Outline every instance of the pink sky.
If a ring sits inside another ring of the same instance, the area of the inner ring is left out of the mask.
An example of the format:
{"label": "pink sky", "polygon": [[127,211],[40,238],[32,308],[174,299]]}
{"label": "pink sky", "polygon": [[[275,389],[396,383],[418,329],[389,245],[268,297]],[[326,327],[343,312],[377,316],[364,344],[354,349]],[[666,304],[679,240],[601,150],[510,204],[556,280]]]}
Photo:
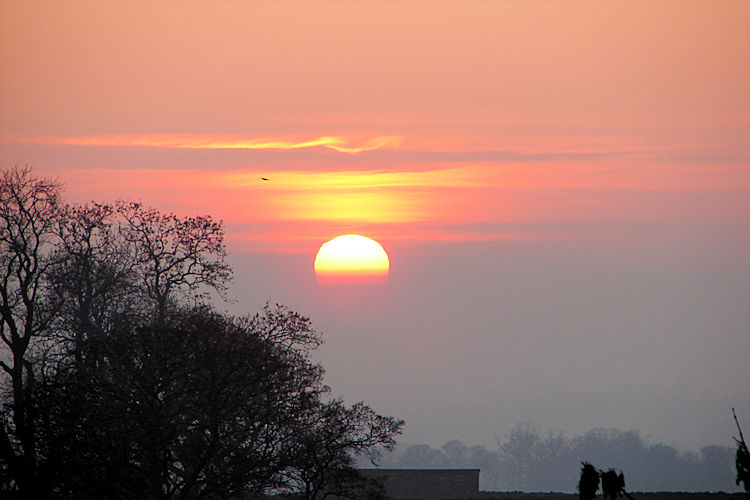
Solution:
{"label": "pink sky", "polygon": [[[642,191],[663,190],[667,196],[699,190],[735,203],[695,208],[719,217],[741,217],[747,210],[747,138],[750,126],[750,63],[750,7],[742,2],[510,2],[437,2],[260,2],[184,3],[178,8],[171,2],[3,2],[0,52],[3,62],[0,133],[8,162],[30,163],[61,176],[73,199],[139,197],[166,208],[210,212],[232,224],[272,221],[274,229],[234,234],[241,241],[286,240],[285,250],[311,251],[307,239],[320,240],[341,228],[367,224],[382,239],[442,240],[569,237],[558,230],[483,229],[470,235],[437,227],[466,223],[541,225],[562,221],[579,224],[592,218],[639,219],[655,207],[645,205],[633,211],[632,202]],[[630,191],[624,203],[601,193]],[[273,185],[254,182],[261,176],[274,176]],[[138,162],[118,153],[137,149]],[[345,185],[333,185],[345,170]],[[574,200],[582,192],[598,194]]]}
{"label": "pink sky", "polygon": [[[750,251],[750,3],[739,1],[434,1],[111,2],[0,1],[0,157],[5,167],[23,163],[63,181],[70,201],[137,199],[180,214],[210,214],[226,223],[230,251],[237,263],[237,310],[252,310],[268,299],[303,309],[330,335],[322,354],[335,390],[369,400],[408,419],[410,439],[478,439],[479,430],[447,435],[457,413],[445,410],[445,421],[432,422],[422,410],[465,400],[467,386],[555,384],[609,391],[622,384],[746,391],[747,339]],[[311,261],[322,242],[346,232],[376,237],[391,255],[390,281],[367,299],[355,319],[334,306],[341,298],[315,284]],[[652,433],[692,445],[707,443],[727,429],[696,421],[678,431],[656,422]],[[537,418],[550,426],[610,425],[577,415],[559,423],[524,406],[514,412],[487,410],[503,429],[509,419]],[[578,345],[592,346],[594,358],[613,348],[629,359],[650,360],[634,374],[629,363],[588,364]],[[620,416],[611,425],[649,427],[645,414]],[[467,368],[448,381],[439,361]],[[359,349],[371,353],[369,362],[350,360]],[[436,379],[447,389],[441,396],[430,391]],[[423,396],[419,409],[412,404],[415,392]],[[488,388],[479,399],[486,402],[495,392]]]}

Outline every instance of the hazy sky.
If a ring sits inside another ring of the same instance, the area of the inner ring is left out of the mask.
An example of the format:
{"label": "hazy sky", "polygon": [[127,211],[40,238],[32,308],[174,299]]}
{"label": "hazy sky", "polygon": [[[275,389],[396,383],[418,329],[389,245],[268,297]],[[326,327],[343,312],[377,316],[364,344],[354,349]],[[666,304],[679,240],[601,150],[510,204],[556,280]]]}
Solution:
{"label": "hazy sky", "polygon": [[[439,444],[454,438],[491,445],[518,421],[533,420],[545,427],[575,433],[594,427],[638,428],[653,439],[691,450],[706,444],[732,444],[731,406],[750,421],[750,1],[438,1],[425,2],[170,2],[0,2],[0,160],[4,167],[25,163],[64,182],[68,201],[134,199],[183,215],[208,214],[224,221],[235,274],[231,312],[256,312],[266,300],[283,303],[310,316],[327,339],[319,354],[335,393],[407,420],[405,441]],[[384,286],[320,287],[313,274],[314,253],[324,241],[351,232],[378,239],[390,255],[391,275]]]}

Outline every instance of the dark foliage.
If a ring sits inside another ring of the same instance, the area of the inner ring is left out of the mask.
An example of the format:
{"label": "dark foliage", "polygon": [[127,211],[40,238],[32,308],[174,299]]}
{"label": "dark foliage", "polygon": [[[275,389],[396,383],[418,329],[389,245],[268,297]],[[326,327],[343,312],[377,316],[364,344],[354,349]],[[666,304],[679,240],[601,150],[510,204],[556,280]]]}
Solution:
{"label": "dark foliage", "polygon": [[[299,416],[318,404],[324,391],[320,367],[291,358],[273,343],[207,310],[188,312],[168,326],[153,324],[115,331],[97,350],[99,357],[95,366],[87,366],[87,378],[81,381],[79,369],[61,375],[47,387],[49,397],[65,394],[69,405],[62,401],[44,406],[57,409],[57,425],[50,427],[51,450],[76,450],[74,455],[49,456],[51,468],[65,472],[58,480],[64,491],[92,498],[137,498],[226,497],[248,493],[257,493],[276,485],[281,471],[297,461],[293,425]],[[80,421],[89,423],[77,432],[55,432],[59,429]]]}
{"label": "dark foliage", "polygon": [[377,496],[377,490],[359,477],[351,466],[355,453],[375,459],[379,448],[390,449],[404,422],[379,415],[362,402],[350,407],[329,398],[321,367],[308,356],[322,342],[307,318],[281,306],[266,307],[262,314],[237,320],[213,312],[207,301],[209,290],[223,294],[232,270],[224,263],[223,227],[209,217],[182,218],[131,203],[60,206],[56,183],[33,177],[29,169],[16,168],[4,173],[0,185],[0,333],[7,355],[0,359],[4,375],[0,417],[0,492],[4,498],[137,499],[218,499],[282,491],[311,499],[356,491]]}
{"label": "dark foliage", "polygon": [[582,462],[581,472],[578,486],[579,498],[582,500],[590,500],[594,499],[599,488],[600,479],[598,471],[588,462]]}
{"label": "dark foliage", "polygon": [[750,492],[750,452],[745,441],[743,433],[734,408],[732,408],[732,412],[739,434],[739,439],[734,438],[737,444],[737,449],[735,455],[735,467],[737,475],[736,476],[735,484],[739,486],[741,484],[743,485],[746,492]]}
{"label": "dark foliage", "polygon": [[395,444],[394,437],[399,431],[404,422],[388,417],[380,416],[362,402],[357,403],[351,407],[346,407],[341,400],[333,400],[318,406],[308,414],[308,419],[301,421],[295,441],[298,447],[298,462],[285,471],[286,489],[300,492],[300,497],[309,500],[321,499],[333,494],[346,496],[347,488],[353,483],[361,484],[354,489],[356,497],[377,496],[378,490],[362,478],[355,470],[353,453],[366,458],[373,464],[379,455],[379,448],[391,449]]}
{"label": "dark foliage", "polygon": [[744,490],[750,492],[750,453],[744,442],[740,442],[737,446],[735,457],[735,466],[737,473],[735,484],[738,485],[743,484]]}
{"label": "dark foliage", "polygon": [[610,468],[608,471],[600,473],[602,486],[603,495],[605,499],[615,500],[624,494],[625,486],[624,474],[620,471],[619,475],[615,470]]}

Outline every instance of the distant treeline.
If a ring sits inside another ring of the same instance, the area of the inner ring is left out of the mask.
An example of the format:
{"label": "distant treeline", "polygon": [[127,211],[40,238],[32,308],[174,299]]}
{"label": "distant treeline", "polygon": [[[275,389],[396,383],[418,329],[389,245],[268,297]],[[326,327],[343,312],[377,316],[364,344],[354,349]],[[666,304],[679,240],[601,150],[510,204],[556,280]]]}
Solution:
{"label": "distant treeline", "polygon": [[381,460],[380,465],[389,468],[459,468],[468,467],[480,469],[480,489],[484,491],[542,491],[574,492],[579,477],[581,461],[585,460],[602,469],[615,468],[624,471],[627,491],[739,491],[734,481],[734,449],[727,446],[705,446],[698,452],[681,453],[673,447],[658,443],[650,443],[636,430],[594,429],[579,436],[567,436],[561,433],[543,432],[535,423],[518,423],[504,439],[497,439],[497,448],[491,449],[481,446],[468,446],[458,440],[452,440],[437,448],[424,444],[399,447]]}

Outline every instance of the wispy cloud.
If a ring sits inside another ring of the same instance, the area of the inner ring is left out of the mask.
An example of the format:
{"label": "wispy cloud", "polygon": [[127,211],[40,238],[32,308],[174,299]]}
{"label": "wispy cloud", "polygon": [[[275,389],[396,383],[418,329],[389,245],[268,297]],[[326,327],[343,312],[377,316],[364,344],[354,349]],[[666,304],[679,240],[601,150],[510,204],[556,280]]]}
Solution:
{"label": "wispy cloud", "polygon": [[397,149],[403,141],[403,137],[397,136],[354,137],[348,136],[324,136],[312,138],[276,138],[270,137],[252,138],[235,136],[164,134],[142,135],[126,135],[109,135],[62,137],[36,137],[24,136],[6,137],[3,142],[89,146],[134,146],[179,149],[206,149],[288,150],[322,147],[342,153],[358,153],[383,149]]}
{"label": "wispy cloud", "polygon": [[418,135],[378,134],[303,136],[299,135],[252,137],[230,134],[111,134],[105,135],[65,136],[33,135],[6,135],[0,138],[0,143],[12,144],[60,145],[107,147],[143,147],[190,150],[253,150],[284,151],[323,148],[340,153],[358,153],[378,151],[395,151],[400,153],[435,154],[448,161],[457,159],[450,155],[459,155],[462,160],[486,161],[530,159],[576,159],[588,157],[597,158],[628,155],[652,155],[666,152],[665,148],[656,148],[637,141],[587,136],[583,137],[544,137],[531,141],[527,138],[505,137],[501,139],[469,135],[457,136],[422,137]]}

